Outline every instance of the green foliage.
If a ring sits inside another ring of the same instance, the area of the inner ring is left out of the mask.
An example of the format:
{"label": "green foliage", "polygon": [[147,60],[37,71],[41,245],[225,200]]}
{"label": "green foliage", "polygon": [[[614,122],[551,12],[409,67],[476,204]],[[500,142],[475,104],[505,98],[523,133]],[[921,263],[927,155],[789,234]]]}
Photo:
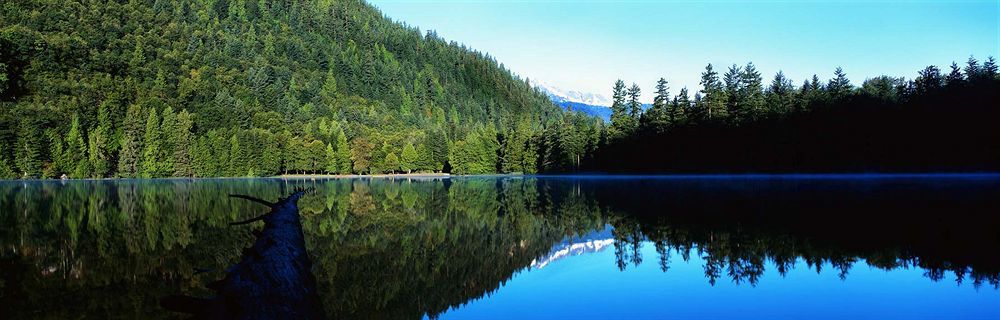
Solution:
{"label": "green foliage", "polygon": [[[186,0],[148,4],[108,2],[65,3],[49,0],[27,0],[6,4],[1,12],[0,57],[0,119],[24,116],[0,136],[19,174],[35,177],[64,171],[74,177],[141,177],[249,175],[271,175],[286,172],[365,172],[380,168],[389,152],[400,156],[409,142],[417,155],[408,170],[443,171],[449,168],[449,146],[479,128],[493,126],[501,138],[512,131],[500,124],[503,119],[518,118],[533,124],[560,119],[562,112],[548,98],[486,55],[385,18],[377,9],[361,1],[310,1],[302,2]],[[530,126],[513,140],[525,141],[540,134],[541,126]],[[525,143],[526,154],[539,153],[535,144]],[[336,165],[327,162],[327,144],[333,151]],[[537,171],[522,158],[521,172]],[[67,120],[77,114],[78,124]]]}
{"label": "green foliage", "polygon": [[[129,106],[125,118],[125,122],[123,125],[121,143],[121,150],[118,157],[119,161],[117,170],[118,176],[126,178],[136,178],[145,167],[140,167],[141,162],[145,159],[144,153],[142,134],[142,128],[143,108],[134,104]],[[151,114],[149,118],[156,119],[154,114]]]}
{"label": "green foliage", "polygon": [[400,170],[409,173],[414,170],[418,169],[418,156],[417,152],[412,143],[407,142],[402,151],[400,161]]}
{"label": "green foliage", "polygon": [[488,128],[476,130],[469,134],[466,139],[455,142],[452,152],[449,159],[452,166],[452,171],[459,174],[484,174],[496,172],[497,168],[497,152],[499,148],[499,144],[496,137],[496,132],[492,128]]}

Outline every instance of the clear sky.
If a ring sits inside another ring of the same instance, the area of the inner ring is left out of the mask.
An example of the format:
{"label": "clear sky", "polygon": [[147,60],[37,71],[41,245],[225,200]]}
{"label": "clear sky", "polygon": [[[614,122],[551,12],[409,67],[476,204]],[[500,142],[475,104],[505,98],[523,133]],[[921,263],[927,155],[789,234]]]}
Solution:
{"label": "clear sky", "polygon": [[643,89],[644,100],[649,101],[655,80],[662,77],[670,81],[671,93],[675,94],[684,86],[697,91],[699,77],[706,64],[711,63],[719,70],[734,63],[742,65],[751,60],[763,74],[766,82],[780,69],[799,86],[804,78],[817,74],[824,80],[829,79],[837,66],[841,66],[856,86],[866,78],[883,74],[911,78],[926,65],[937,65],[945,71],[953,60],[962,65],[971,54],[981,61],[1000,52],[1000,0],[880,1],[844,0],[794,1],[787,0],[749,1],[716,0],[608,1],[394,0],[371,0],[385,15],[423,30],[436,30],[440,36],[490,54],[517,74],[564,88],[608,95],[615,79],[638,83]]}

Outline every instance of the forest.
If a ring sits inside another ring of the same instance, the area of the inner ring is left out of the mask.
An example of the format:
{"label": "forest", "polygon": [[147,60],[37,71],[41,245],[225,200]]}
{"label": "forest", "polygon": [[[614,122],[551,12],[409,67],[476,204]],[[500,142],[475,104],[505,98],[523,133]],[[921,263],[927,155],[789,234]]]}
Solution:
{"label": "forest", "polygon": [[604,172],[735,172],[945,172],[995,171],[1000,169],[1000,130],[996,130],[996,120],[1000,115],[1000,80],[995,59],[991,57],[982,62],[970,56],[963,67],[954,61],[947,72],[933,65],[920,70],[916,79],[882,76],[865,79],[859,87],[851,83],[843,69],[836,68],[833,79],[824,82],[816,75],[797,86],[779,70],[766,86],[761,74],[752,63],[731,66],[723,73],[709,64],[701,75],[701,89],[692,94],[686,87],[671,97],[668,81],[662,78],[656,84],[652,106],[643,112],[638,84],[627,87],[621,79],[614,84],[611,123],[607,130],[607,140],[584,166],[585,170]]}
{"label": "forest", "polygon": [[339,173],[450,172],[463,174],[562,171],[578,167],[585,151],[595,150],[602,124],[599,120],[558,109],[544,95],[488,55],[390,19],[363,1],[150,0],[146,1],[33,0],[6,2],[0,7],[0,178],[109,178],[264,176],[288,173]]}
{"label": "forest", "polygon": [[993,129],[1000,112],[1000,81],[993,56],[981,62],[970,56],[963,66],[953,62],[948,71],[929,65],[914,79],[879,75],[855,86],[840,67],[827,82],[814,75],[797,86],[780,71],[768,85],[753,63],[721,70],[706,66],[698,89],[681,88],[674,96],[665,77],[657,81],[652,106],[644,111],[639,86],[615,82],[610,123],[556,106],[527,79],[514,75],[493,57],[387,17],[363,1],[135,0],[131,1],[27,0],[0,5],[0,178],[141,178],[445,172],[458,174],[531,173],[781,172],[1000,171],[1000,131]]}

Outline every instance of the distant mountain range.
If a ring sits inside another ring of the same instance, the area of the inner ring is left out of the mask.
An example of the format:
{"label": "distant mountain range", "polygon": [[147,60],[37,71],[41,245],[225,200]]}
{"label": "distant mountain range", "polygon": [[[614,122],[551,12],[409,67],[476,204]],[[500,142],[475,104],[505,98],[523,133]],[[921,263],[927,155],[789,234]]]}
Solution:
{"label": "distant mountain range", "polygon": [[610,121],[611,111],[610,107],[611,101],[605,95],[590,93],[585,93],[573,90],[567,90],[551,85],[544,83],[539,83],[535,86],[548,96],[551,101],[566,110],[570,110],[584,113],[604,120],[605,121]]}
{"label": "distant mountain range", "polygon": [[[567,90],[541,82],[534,85],[545,94],[552,102],[566,110],[580,112],[599,118],[609,123],[612,112],[610,108],[611,100],[601,94],[585,93],[573,90]],[[642,110],[644,111],[650,108],[652,104],[642,104]]]}

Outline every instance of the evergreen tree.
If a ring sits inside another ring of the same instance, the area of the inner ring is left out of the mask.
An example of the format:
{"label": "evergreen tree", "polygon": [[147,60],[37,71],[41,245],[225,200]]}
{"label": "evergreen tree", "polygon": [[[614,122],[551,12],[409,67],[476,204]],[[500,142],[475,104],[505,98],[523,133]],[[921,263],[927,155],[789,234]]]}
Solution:
{"label": "evergreen tree", "polygon": [[955,87],[962,86],[965,81],[964,75],[962,73],[960,68],[957,63],[953,61],[951,65],[951,70],[945,80],[946,86],[951,87]]}
{"label": "evergreen tree", "polygon": [[178,138],[177,133],[178,121],[177,116],[172,107],[167,106],[163,112],[161,117],[160,132],[160,148],[158,170],[159,175],[164,177],[173,175],[175,173],[174,162],[175,145]]}
{"label": "evergreen tree", "polygon": [[351,159],[351,151],[344,133],[342,129],[338,128],[336,135],[336,150],[338,163],[336,172],[342,174],[347,174],[351,173],[352,166]]}
{"label": "evergreen tree", "polygon": [[100,104],[98,111],[98,122],[97,127],[88,137],[88,151],[89,161],[91,165],[92,171],[89,175],[95,178],[103,178],[111,175],[112,163],[112,153],[110,149],[113,130],[108,101]]}
{"label": "evergreen tree", "polygon": [[702,75],[700,83],[702,87],[702,98],[704,107],[699,109],[696,115],[697,121],[701,121],[719,119],[724,119],[728,117],[727,106],[728,102],[717,72],[714,71],[712,65],[708,64]]}
{"label": "evergreen tree", "polygon": [[630,130],[634,129],[638,121],[640,115],[642,111],[642,105],[640,101],[641,89],[637,84],[633,83],[627,92],[629,100],[628,105],[630,121]]}
{"label": "evergreen tree", "polygon": [[748,63],[742,70],[740,74],[740,79],[739,96],[741,100],[740,107],[743,118],[748,121],[755,121],[763,111],[764,107],[764,99],[761,74],[756,69],[752,63]]}
{"label": "evergreen tree", "polygon": [[194,121],[192,115],[186,110],[182,109],[177,115],[176,126],[174,127],[173,140],[173,175],[180,177],[191,177],[195,175],[193,162],[192,151],[193,145],[195,141],[192,135],[192,131]]}
{"label": "evergreen tree", "polygon": [[433,155],[430,149],[426,143],[422,143],[417,146],[418,160],[417,170],[428,171],[434,171],[433,159]]}
{"label": "evergreen tree", "polygon": [[937,91],[943,87],[944,83],[944,79],[941,74],[939,69],[935,66],[929,66],[919,72],[919,76],[914,80],[916,92],[919,94],[924,94]]}
{"label": "evergreen tree", "polygon": [[831,79],[825,90],[830,94],[831,98],[836,99],[842,99],[846,97],[850,94],[853,89],[853,87],[847,77],[845,72],[839,67],[837,67],[834,73],[835,77]]}
{"label": "evergreen tree", "polygon": [[982,69],[982,73],[981,77],[986,80],[996,80],[998,75],[998,67],[995,60],[993,56],[989,56],[983,65]]}
{"label": "evergreen tree", "polygon": [[683,123],[686,119],[687,110],[691,107],[691,102],[689,96],[688,91],[686,87],[681,89],[679,94],[675,97],[673,102],[671,105],[669,117],[671,123]]}
{"label": "evergreen tree", "polygon": [[161,141],[160,121],[155,109],[151,109],[145,125],[145,132],[143,142],[141,170],[141,177],[146,178],[151,178],[162,177],[161,167],[162,139]]}
{"label": "evergreen tree", "polygon": [[620,79],[614,83],[612,94],[612,102],[611,109],[612,113],[610,118],[611,124],[611,136],[614,138],[618,138],[623,137],[628,134],[629,110],[626,104],[626,88],[624,82]]}
{"label": "evergreen tree", "polygon": [[144,147],[142,138],[143,134],[143,108],[137,105],[130,105],[127,111],[124,124],[122,130],[122,140],[118,160],[118,176],[126,178],[133,178],[138,177],[140,173]]}
{"label": "evergreen tree", "polygon": [[68,132],[65,140],[66,144],[65,156],[67,159],[67,164],[71,166],[72,170],[70,176],[74,178],[83,178],[88,176],[91,170],[89,160],[87,157],[87,145],[84,139],[82,129],[80,126],[80,119],[78,115],[74,113],[71,123],[70,131]]}
{"label": "evergreen tree", "polygon": [[65,151],[65,145],[63,139],[55,129],[52,128],[46,129],[44,135],[48,142],[47,145],[49,149],[47,154],[52,162],[43,162],[42,178],[53,178],[58,177],[62,174],[70,172],[73,168]]}
{"label": "evergreen tree", "polygon": [[746,115],[741,104],[745,100],[740,96],[742,84],[741,68],[735,64],[733,64],[724,75],[723,78],[725,89],[725,94],[727,103],[726,108],[731,121],[734,123],[740,123],[745,119]]}
{"label": "evergreen tree", "polygon": [[981,76],[981,68],[978,61],[973,56],[969,56],[965,69],[965,76],[968,81],[973,82],[978,80]]}
{"label": "evergreen tree", "polygon": [[652,107],[645,113],[643,118],[653,130],[663,131],[671,124],[669,116],[671,110],[667,110],[671,107],[668,83],[664,78],[660,78],[657,82],[655,89],[656,89]]}
{"label": "evergreen tree", "polygon": [[21,176],[25,178],[38,178],[42,173],[42,167],[43,157],[41,149],[44,145],[42,139],[42,135],[39,128],[39,125],[34,118],[25,118],[20,121],[15,153],[15,161]]}
{"label": "evergreen tree", "polygon": [[400,165],[400,169],[406,173],[410,173],[417,168],[418,155],[412,143],[407,142],[404,147],[401,154]]}
{"label": "evergreen tree", "polygon": [[795,89],[790,79],[786,78],[781,70],[774,77],[770,85],[765,94],[765,98],[766,104],[769,108],[768,113],[772,115],[781,115],[792,111],[795,105],[794,96]]}
{"label": "evergreen tree", "polygon": [[439,130],[432,130],[429,135],[427,143],[432,155],[432,169],[436,172],[440,172],[443,170],[445,162],[447,162],[450,156],[450,153],[448,140],[443,131]]}

